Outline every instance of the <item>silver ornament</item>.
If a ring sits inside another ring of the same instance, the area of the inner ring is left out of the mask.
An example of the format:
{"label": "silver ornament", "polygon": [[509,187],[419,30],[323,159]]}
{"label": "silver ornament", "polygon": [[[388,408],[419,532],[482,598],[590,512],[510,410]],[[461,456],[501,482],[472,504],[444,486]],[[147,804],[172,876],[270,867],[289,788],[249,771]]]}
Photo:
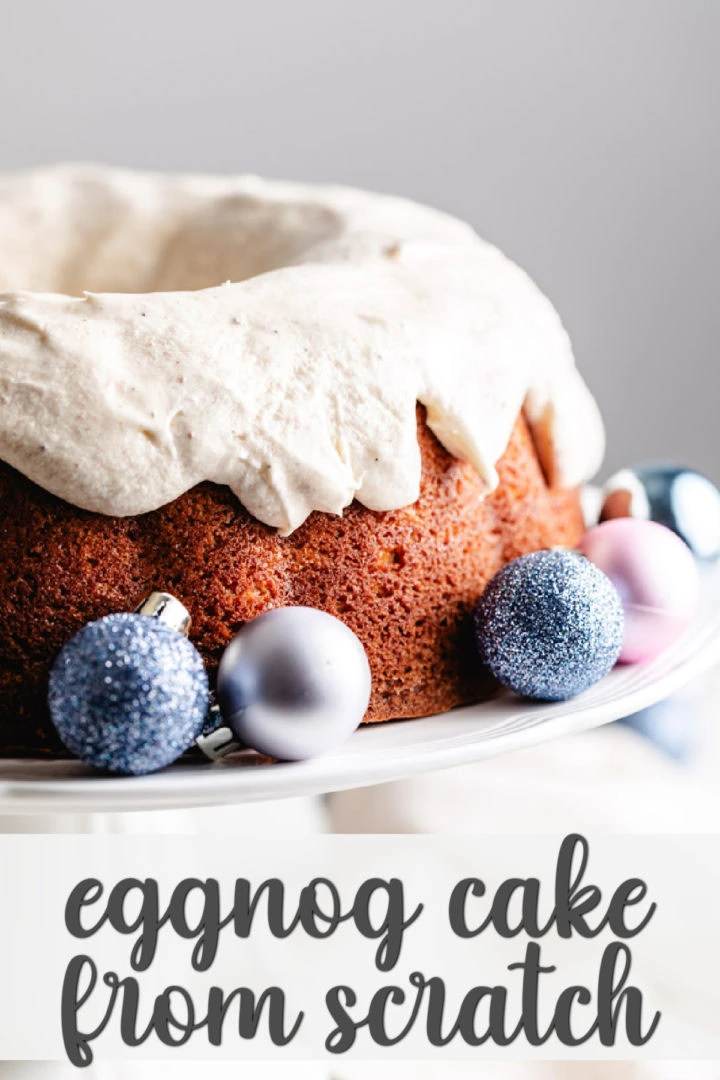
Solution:
{"label": "silver ornament", "polygon": [[340,620],[320,610],[304,607],[287,607],[269,611],[246,624],[227,648],[220,663],[217,686],[218,701],[225,721],[244,744],[262,753],[284,760],[299,760],[316,756],[340,744],[358,727],[367,709],[371,687],[370,669],[364,648],[354,633]]}

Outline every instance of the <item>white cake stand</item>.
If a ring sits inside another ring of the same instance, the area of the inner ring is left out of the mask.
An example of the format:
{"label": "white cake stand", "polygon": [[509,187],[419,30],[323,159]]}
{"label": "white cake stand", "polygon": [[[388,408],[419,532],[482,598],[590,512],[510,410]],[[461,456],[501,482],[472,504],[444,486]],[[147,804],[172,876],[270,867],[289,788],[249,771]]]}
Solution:
{"label": "white cake stand", "polygon": [[589,691],[566,703],[532,704],[505,693],[492,701],[417,720],[379,724],[360,729],[338,750],[307,762],[259,765],[253,754],[237,754],[214,764],[183,761],[159,773],[137,778],[112,778],[99,775],[76,761],[0,760],[0,814],[91,814],[220,806],[319,794],[404,778],[419,773],[474,762],[620,719],[666,698],[720,660],[720,570],[705,574],[702,609],[693,627],[672,647],[651,663],[618,668]]}

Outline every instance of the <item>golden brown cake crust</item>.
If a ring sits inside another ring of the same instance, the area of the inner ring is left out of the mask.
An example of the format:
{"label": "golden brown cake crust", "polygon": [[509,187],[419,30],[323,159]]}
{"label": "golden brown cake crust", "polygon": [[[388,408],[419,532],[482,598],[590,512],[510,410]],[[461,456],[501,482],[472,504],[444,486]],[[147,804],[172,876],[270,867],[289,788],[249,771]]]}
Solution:
{"label": "golden brown cake crust", "polygon": [[131,610],[153,589],[171,592],[187,605],[193,620],[191,636],[213,670],[224,648],[244,622],[271,607],[301,604],[322,608],[343,620],[361,637],[374,675],[368,722],[440,712],[483,695],[488,686],[473,655],[470,613],[487,580],[507,561],[525,552],[559,544],[576,545],[584,529],[576,491],[548,488],[525,421],[520,417],[499,467],[500,486],[483,499],[483,485],[474,470],[448,454],[427,428],[420,409],[417,426],[423,464],[421,495],[412,507],[377,514],[354,502],[341,519],[318,513],[285,539],[250,517],[228,489],[205,482],[158,511],[134,518],[111,518],[78,510],[40,489],[8,467],[0,464],[0,754],[61,750],[47,718],[45,698],[49,666],[66,640],[88,621],[114,611]]}

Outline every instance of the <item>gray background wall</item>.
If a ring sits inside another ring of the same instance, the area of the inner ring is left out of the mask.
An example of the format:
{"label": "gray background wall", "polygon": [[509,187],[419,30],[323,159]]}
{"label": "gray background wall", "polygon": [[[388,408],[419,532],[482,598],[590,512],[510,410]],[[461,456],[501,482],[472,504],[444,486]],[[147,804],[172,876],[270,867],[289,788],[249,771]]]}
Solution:
{"label": "gray background wall", "polygon": [[610,439],[606,469],[643,458],[682,459],[720,476],[718,339],[720,330],[718,284],[720,144],[716,102],[720,93],[720,0],[161,0],[0,0],[0,169],[74,158],[156,168],[259,172],[271,175],[344,181],[414,196],[464,216],[529,270],[557,305],[574,340],[578,360],[605,413]]}

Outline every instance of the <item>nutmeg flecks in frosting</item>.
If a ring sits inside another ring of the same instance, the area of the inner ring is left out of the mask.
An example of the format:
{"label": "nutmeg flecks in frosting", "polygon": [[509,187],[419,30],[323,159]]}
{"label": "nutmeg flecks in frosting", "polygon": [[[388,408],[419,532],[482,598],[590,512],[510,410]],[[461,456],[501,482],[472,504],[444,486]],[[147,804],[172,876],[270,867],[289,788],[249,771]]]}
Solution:
{"label": "nutmeg flecks in frosting", "polygon": [[492,489],[497,483],[495,468],[523,407],[553,482],[573,486],[596,472],[605,441],[598,410],[575,367],[568,338],[553,307],[523,271],[457,219],[406,200],[348,189],[235,177],[164,176],[87,166],[68,166],[0,177],[0,290],[0,308],[0,457],[39,485],[78,507],[110,515],[133,515],[156,509],[205,479],[229,486],[252,515],[288,534],[314,510],[338,514],[355,498],[372,510],[396,509],[417,499],[421,478],[414,406],[424,404],[429,426],[448,451],[471,463]]}

